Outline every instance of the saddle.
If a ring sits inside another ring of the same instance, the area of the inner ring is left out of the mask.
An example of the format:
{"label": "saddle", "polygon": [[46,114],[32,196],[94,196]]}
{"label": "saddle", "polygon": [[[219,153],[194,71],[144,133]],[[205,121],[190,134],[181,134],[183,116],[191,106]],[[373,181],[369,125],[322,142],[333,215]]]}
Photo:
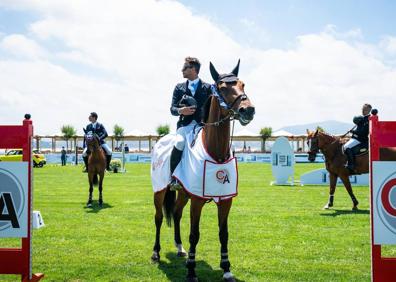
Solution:
{"label": "saddle", "polygon": [[352,148],[352,151],[355,156],[358,156],[366,154],[369,152],[368,145],[368,143],[362,143]]}

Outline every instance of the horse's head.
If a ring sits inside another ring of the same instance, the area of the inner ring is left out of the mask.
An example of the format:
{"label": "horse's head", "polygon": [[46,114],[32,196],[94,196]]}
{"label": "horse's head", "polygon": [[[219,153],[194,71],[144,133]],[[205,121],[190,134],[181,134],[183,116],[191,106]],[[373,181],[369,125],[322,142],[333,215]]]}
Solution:
{"label": "horse's head", "polygon": [[231,73],[227,74],[219,74],[211,62],[210,65],[210,70],[212,77],[215,81],[216,89],[218,92],[217,98],[218,98],[221,105],[222,101],[228,109],[231,110],[234,118],[239,120],[242,126],[247,125],[253,118],[255,113],[255,109],[251,102],[245,93],[244,89],[245,85],[243,81],[239,80],[238,76],[240,60],[239,60],[237,65]]}
{"label": "horse's head", "polygon": [[100,143],[99,141],[99,137],[97,134],[90,131],[86,132],[84,129],[85,133],[85,134],[84,138],[86,142],[87,146],[90,151],[93,151],[99,148]]}
{"label": "horse's head", "polygon": [[311,162],[315,161],[317,153],[319,152],[319,143],[318,130],[314,131],[309,131],[307,128],[307,142],[309,150],[308,153],[308,160]]}

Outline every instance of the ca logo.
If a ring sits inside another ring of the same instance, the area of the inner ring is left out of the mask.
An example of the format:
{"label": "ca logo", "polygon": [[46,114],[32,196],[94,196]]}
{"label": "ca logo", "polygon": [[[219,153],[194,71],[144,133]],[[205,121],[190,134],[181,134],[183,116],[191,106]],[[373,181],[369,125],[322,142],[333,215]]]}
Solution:
{"label": "ca logo", "polygon": [[396,181],[395,174],[383,182],[381,186],[382,188],[377,194],[376,200],[377,202],[377,208],[380,218],[384,224],[390,231],[396,234],[396,208],[395,210],[396,204]]}
{"label": "ca logo", "polygon": [[224,184],[227,183],[225,182],[230,183],[229,174],[227,170],[225,169],[221,169],[223,170],[218,170],[216,173],[216,180],[220,183]]}
{"label": "ca logo", "polygon": [[11,193],[4,193],[0,194],[0,221],[3,221],[10,222],[13,228],[18,228],[20,227],[15,210],[15,209],[12,198]]}

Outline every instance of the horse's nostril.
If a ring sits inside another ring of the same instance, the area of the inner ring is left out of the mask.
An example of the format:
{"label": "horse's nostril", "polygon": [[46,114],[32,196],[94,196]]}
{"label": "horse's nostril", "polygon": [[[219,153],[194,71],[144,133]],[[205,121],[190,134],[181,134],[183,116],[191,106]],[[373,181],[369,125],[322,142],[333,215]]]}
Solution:
{"label": "horse's nostril", "polygon": [[242,107],[241,108],[240,107],[238,111],[241,113],[242,113],[246,112],[246,108]]}
{"label": "horse's nostril", "polygon": [[255,108],[253,107],[247,107],[245,111],[246,111],[246,114],[250,115],[254,115],[255,113]]}

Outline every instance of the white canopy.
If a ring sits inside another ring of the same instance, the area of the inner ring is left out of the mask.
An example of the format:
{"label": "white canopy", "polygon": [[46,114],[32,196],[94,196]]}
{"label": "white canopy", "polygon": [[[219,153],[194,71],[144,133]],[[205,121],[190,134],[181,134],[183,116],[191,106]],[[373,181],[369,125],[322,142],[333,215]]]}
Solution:
{"label": "white canopy", "polygon": [[285,136],[289,137],[294,136],[293,134],[287,131],[283,130],[279,130],[272,133],[273,138],[274,137]]}
{"label": "white canopy", "polygon": [[243,129],[234,134],[234,136],[259,136],[259,134],[258,133],[254,133],[246,129]]}

